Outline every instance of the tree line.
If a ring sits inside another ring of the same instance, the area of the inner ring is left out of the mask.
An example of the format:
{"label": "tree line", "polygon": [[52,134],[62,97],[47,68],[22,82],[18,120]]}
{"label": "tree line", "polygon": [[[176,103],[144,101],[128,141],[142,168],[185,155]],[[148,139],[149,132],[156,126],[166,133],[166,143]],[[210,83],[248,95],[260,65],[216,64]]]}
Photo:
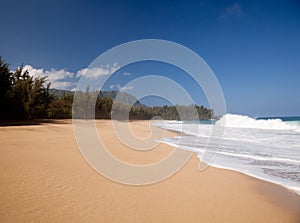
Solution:
{"label": "tree line", "polygon": [[[0,120],[24,120],[45,118],[54,119],[67,119],[72,118],[72,111],[73,106],[74,92],[50,89],[51,84],[46,77],[32,77],[22,66],[15,71],[11,71],[8,64],[3,61],[0,56],[0,99],[2,107],[0,110]],[[76,97],[80,102],[80,106],[76,106],[73,115],[79,118],[87,118],[108,119],[112,118],[119,119],[128,119],[148,120],[158,116],[167,120],[188,120],[209,119],[213,117],[213,110],[205,108],[204,106],[192,105],[157,106],[151,107],[143,105],[138,102],[131,105],[133,96],[129,95],[121,96],[131,103],[126,103],[119,101],[113,99],[118,92],[90,92],[87,88],[86,92],[78,91]],[[96,105],[93,114],[86,114],[87,106]],[[97,103],[89,103],[92,101]]]}
{"label": "tree line", "polygon": [[40,77],[34,78],[29,75],[28,71],[24,70],[22,66],[13,72],[9,68],[8,64],[3,61],[0,56],[0,99],[2,107],[0,110],[0,120],[15,119],[30,119],[44,117],[46,116],[46,112],[51,102],[52,98],[49,92],[50,84],[46,77]]}

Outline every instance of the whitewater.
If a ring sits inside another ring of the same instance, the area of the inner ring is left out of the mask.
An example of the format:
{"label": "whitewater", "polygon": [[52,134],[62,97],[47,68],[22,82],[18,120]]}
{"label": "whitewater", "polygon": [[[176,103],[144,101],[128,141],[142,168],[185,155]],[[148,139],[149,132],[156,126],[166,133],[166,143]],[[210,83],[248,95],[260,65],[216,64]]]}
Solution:
{"label": "whitewater", "polygon": [[[192,151],[197,152],[199,158],[211,166],[237,171],[254,177],[278,184],[296,192],[300,195],[300,117],[289,119],[280,118],[272,119],[255,119],[247,116],[231,114],[226,114],[217,121],[161,121],[154,124],[163,128],[183,133],[180,137],[166,138],[162,141],[175,147]],[[213,139],[218,138],[216,145],[217,149],[210,149],[209,143]],[[212,159],[208,161],[203,159],[205,154],[213,153]],[[222,129],[218,131],[218,135],[212,135],[212,131],[217,131],[214,129]]]}

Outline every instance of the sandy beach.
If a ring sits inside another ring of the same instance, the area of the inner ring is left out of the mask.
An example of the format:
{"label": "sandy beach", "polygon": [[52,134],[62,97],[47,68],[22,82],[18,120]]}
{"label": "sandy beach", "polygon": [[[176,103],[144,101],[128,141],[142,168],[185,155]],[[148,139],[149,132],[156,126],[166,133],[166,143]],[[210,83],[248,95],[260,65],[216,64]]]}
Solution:
{"label": "sandy beach", "polygon": [[[198,171],[199,162],[195,153],[183,168],[171,177],[161,182],[145,186],[132,186],[120,184],[107,179],[95,171],[86,161],[78,149],[74,135],[71,121],[62,120],[57,123],[46,123],[38,125],[10,126],[0,127],[0,222],[140,222],[199,222],[265,222],[295,222],[300,222],[300,196],[280,186],[260,180],[232,171],[209,167],[204,171]],[[96,120],[99,133],[112,154],[120,159],[133,164],[146,164],[161,160],[175,149],[162,143],[157,148],[145,152],[130,150],[120,142],[113,132],[111,121],[107,120]],[[129,122],[132,130],[138,137],[146,137],[150,134],[149,122],[144,121]],[[176,136],[174,132],[167,132],[165,136]]]}

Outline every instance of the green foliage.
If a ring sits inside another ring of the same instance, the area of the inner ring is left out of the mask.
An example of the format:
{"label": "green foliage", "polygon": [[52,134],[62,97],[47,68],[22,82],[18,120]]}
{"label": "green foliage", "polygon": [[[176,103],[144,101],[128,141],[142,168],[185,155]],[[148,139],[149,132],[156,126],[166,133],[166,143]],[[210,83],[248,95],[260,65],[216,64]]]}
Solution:
{"label": "green foliage", "polygon": [[[192,105],[187,106],[183,105],[167,106],[162,106],[148,107],[143,105],[139,103],[135,103],[132,100],[131,103],[124,103],[117,100],[114,100],[108,96],[115,98],[115,94],[110,92],[103,92],[99,94],[96,92],[82,92],[78,91],[76,97],[78,103],[74,112],[74,117],[81,118],[94,118],[93,114],[87,114],[86,111],[88,110],[89,106],[93,106],[94,100],[95,102],[95,110],[91,109],[89,111],[95,111],[95,119],[110,119],[112,118],[120,120],[127,120],[128,118],[131,120],[147,120],[151,119],[156,116],[159,116],[166,120],[190,120],[209,119],[213,117],[213,111],[202,106]],[[64,113],[70,116],[62,116],[65,118],[71,118],[72,102],[71,104],[72,99],[67,100],[63,97],[59,98],[56,97],[52,103],[50,104],[51,110],[54,110],[51,106],[55,103],[59,103],[58,108],[67,108],[67,112]],[[53,117],[57,117],[57,113],[55,113]],[[129,105],[133,103],[135,104],[133,106]],[[73,97],[73,95],[68,97]],[[95,97],[97,97],[96,101]]]}
{"label": "green foliage", "polygon": [[183,105],[168,106],[163,106],[147,107],[133,106],[131,109],[129,115],[130,119],[150,119],[156,116],[160,116],[162,118],[166,120],[188,120],[211,119],[213,116],[213,111],[202,106],[192,105],[187,106]]}
{"label": "green foliage", "polygon": [[[90,92],[88,86],[85,92],[80,91],[76,93],[76,101],[74,101],[74,92],[50,89],[50,84],[46,77],[41,77],[35,78],[29,75],[28,71],[24,70],[22,66],[14,72],[10,71],[8,65],[0,59],[0,99],[2,106],[0,110],[0,119],[22,119],[45,118],[72,118],[72,113],[74,118],[95,118],[108,119],[113,118],[122,120],[127,119],[134,119],[147,120],[159,116],[166,120],[188,120],[209,119],[213,117],[213,111],[202,106],[193,105],[185,106],[184,105],[148,107],[138,102],[134,96],[126,93],[113,91],[109,92]],[[73,103],[77,105],[72,111]]]}
{"label": "green foliage", "polygon": [[8,97],[8,93],[10,92],[12,86],[11,83],[11,78],[12,74],[9,69],[9,65],[3,61],[2,60],[1,56],[0,58],[0,100],[2,109],[0,109],[0,119],[6,119],[10,114],[10,101]]}
{"label": "green foliage", "polygon": [[73,117],[75,118],[86,119],[90,119],[95,118],[95,113],[93,109],[95,106],[95,102],[98,96],[98,93],[96,92],[89,92],[89,87],[87,87],[86,92],[78,91],[76,93],[76,101],[74,98],[73,103],[75,105],[73,108]]}
{"label": "green foliage", "polygon": [[1,94],[1,100],[4,105],[4,110],[1,114],[1,119],[30,119],[34,118],[45,117],[47,108],[51,100],[51,95],[49,94],[50,82],[48,82],[46,77],[39,78],[41,77],[34,78],[29,75],[28,71],[24,71],[23,66],[19,68],[14,72],[10,71],[7,64],[3,62],[0,57],[0,66]]}
{"label": "green foliage", "polygon": [[55,96],[54,95],[52,96],[53,98],[47,109],[47,118],[57,118],[64,119],[71,118],[72,116],[72,108],[73,98],[73,94],[71,94],[63,93],[61,97]]}
{"label": "green foliage", "polygon": [[95,114],[96,118],[101,119],[110,119],[111,117],[111,110],[113,102],[113,100],[111,98],[107,97],[102,98],[98,97],[96,103],[95,110]]}

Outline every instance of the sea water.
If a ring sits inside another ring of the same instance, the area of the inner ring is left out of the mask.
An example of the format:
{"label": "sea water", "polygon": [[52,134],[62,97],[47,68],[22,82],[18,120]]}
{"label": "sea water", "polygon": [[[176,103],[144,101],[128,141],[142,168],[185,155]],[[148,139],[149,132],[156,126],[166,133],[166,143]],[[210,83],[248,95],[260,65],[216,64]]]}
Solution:
{"label": "sea water", "polygon": [[[247,116],[227,114],[217,121],[178,121],[162,121],[155,124],[166,129],[178,131],[183,133],[180,137],[170,138],[166,138],[163,142],[176,147],[197,152],[201,161],[205,153],[213,152],[215,154],[208,164],[215,167],[234,170],[254,177],[276,183],[294,191],[300,195],[300,117],[270,118],[259,118],[255,119]],[[218,128],[222,129],[218,137],[214,135],[214,138],[219,137],[218,146],[216,150],[211,151],[207,146],[212,134],[213,128]]]}

